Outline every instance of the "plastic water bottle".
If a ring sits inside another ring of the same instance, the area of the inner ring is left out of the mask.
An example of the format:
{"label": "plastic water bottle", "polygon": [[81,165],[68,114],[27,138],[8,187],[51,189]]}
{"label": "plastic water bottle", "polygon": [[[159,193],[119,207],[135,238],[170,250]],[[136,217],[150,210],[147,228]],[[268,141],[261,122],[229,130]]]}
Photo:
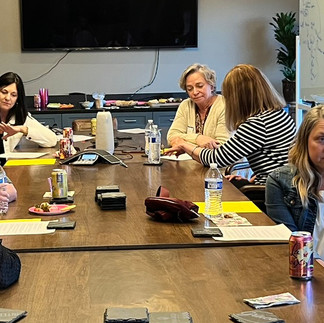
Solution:
{"label": "plastic water bottle", "polygon": [[149,151],[149,139],[153,126],[152,128],[153,124],[153,120],[148,120],[148,122],[145,128],[145,153],[148,157]]}
{"label": "plastic water bottle", "polygon": [[[8,202],[6,202],[0,201],[0,215],[5,215],[7,213],[8,209]],[[0,168],[0,183],[6,183],[6,174],[1,165]],[[1,190],[6,190],[6,186],[4,185],[5,186],[1,186]]]}
{"label": "plastic water bottle", "polygon": [[151,133],[149,139],[149,148],[148,159],[148,163],[153,164],[160,164],[160,160],[161,140],[161,134],[159,130],[157,125],[153,125]]}
{"label": "plastic water bottle", "polygon": [[223,211],[221,202],[222,198],[223,178],[217,167],[217,164],[211,162],[210,168],[207,172],[205,178],[205,216],[209,218],[215,217],[223,213]]}

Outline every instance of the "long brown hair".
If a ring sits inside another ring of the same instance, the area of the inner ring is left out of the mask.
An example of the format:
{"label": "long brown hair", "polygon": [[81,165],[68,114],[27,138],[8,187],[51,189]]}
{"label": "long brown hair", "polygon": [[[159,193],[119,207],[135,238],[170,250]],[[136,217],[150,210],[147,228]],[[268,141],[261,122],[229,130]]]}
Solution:
{"label": "long brown hair", "polygon": [[229,130],[235,130],[250,117],[268,110],[280,110],[286,105],[285,101],[274,88],[265,75],[257,68],[251,65],[243,64],[239,64],[229,71],[224,80],[222,87],[222,93],[225,99],[226,108],[225,112],[226,124]]}
{"label": "long brown hair", "polygon": [[324,119],[324,105],[320,105],[311,109],[304,117],[296,136],[293,147],[289,150],[289,162],[297,168],[297,173],[293,179],[293,184],[297,187],[303,206],[307,207],[309,201],[308,197],[308,193],[313,194],[318,200],[323,201],[319,193],[321,185],[321,175],[315,167],[309,157],[308,141],[311,132],[320,120]]}

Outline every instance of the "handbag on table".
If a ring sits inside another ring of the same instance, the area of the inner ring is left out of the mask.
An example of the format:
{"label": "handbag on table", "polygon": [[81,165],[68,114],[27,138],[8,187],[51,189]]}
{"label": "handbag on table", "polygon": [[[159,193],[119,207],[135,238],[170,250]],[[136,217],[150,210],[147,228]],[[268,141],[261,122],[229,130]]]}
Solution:
{"label": "handbag on table", "polygon": [[192,219],[199,217],[198,210],[198,206],[190,201],[187,201],[169,197],[169,192],[165,187],[160,186],[157,192],[156,197],[149,197],[145,199],[146,213],[153,218],[157,220],[167,222],[167,221],[174,222],[186,222]]}

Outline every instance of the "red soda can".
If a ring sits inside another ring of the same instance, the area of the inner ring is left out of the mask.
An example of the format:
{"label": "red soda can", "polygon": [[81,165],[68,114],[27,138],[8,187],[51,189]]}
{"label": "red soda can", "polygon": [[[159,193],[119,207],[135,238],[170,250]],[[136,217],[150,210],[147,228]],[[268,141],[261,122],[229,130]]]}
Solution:
{"label": "red soda can", "polygon": [[62,159],[64,159],[72,156],[72,152],[70,140],[69,138],[64,138],[60,140],[59,158]]}
{"label": "red soda can", "polygon": [[310,280],[313,275],[313,239],[310,232],[302,231],[295,231],[294,233],[293,231],[289,240],[289,273],[290,277],[299,279],[304,280]]}
{"label": "red soda can", "polygon": [[73,144],[73,129],[69,127],[65,127],[63,130],[63,138],[68,138],[70,141],[71,147]]}
{"label": "red soda can", "polygon": [[39,109],[41,108],[41,99],[39,94],[35,94],[34,97],[34,108]]}

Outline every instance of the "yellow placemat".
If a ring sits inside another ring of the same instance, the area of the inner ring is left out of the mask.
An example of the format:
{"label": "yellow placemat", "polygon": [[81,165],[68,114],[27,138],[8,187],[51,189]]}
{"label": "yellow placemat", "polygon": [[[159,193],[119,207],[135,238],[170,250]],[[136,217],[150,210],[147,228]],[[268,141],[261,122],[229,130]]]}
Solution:
{"label": "yellow placemat", "polygon": [[[224,201],[223,203],[222,201],[223,211],[225,212],[246,213],[262,213],[262,212],[253,202],[249,201]],[[205,209],[205,202],[194,202],[195,204],[199,206],[199,213],[204,213]]]}
{"label": "yellow placemat", "polygon": [[54,165],[56,161],[56,159],[17,159],[15,160],[8,160],[5,165],[6,166],[17,166],[34,165]]}

